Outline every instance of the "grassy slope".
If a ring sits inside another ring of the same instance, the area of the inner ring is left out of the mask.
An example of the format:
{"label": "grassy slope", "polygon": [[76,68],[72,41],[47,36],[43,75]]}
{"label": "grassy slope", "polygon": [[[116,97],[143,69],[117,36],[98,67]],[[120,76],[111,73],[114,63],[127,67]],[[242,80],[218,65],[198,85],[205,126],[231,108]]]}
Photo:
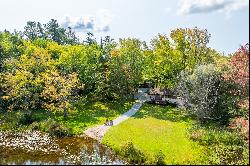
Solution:
{"label": "grassy slope", "polygon": [[194,163],[198,161],[199,157],[202,153],[202,147],[197,144],[189,139],[187,135],[187,130],[192,124],[192,120],[184,115],[180,110],[169,107],[154,106],[146,104],[133,117],[117,126],[112,127],[107,133],[104,138],[102,142],[115,150],[119,153],[121,153],[121,147],[128,142],[132,142],[134,146],[143,152],[147,157],[148,163],[153,163],[155,155],[161,150],[165,155],[165,164],[179,164]]}
{"label": "grassy slope", "polygon": [[[99,124],[103,124],[107,118],[113,119],[117,117],[131,108],[133,103],[131,102],[122,103],[114,102],[105,103],[101,102],[91,102],[87,104],[78,103],[73,110],[70,111],[67,119],[63,119],[63,113],[53,113],[48,111],[42,110],[38,110],[33,113],[31,119],[41,124],[49,123],[48,127],[50,127],[51,123],[58,122],[65,125],[73,130],[73,134],[82,134],[85,129],[92,126]],[[25,125],[20,123],[20,119],[22,119],[24,112],[18,111],[13,111],[13,112],[2,114],[4,113],[0,113],[0,120],[5,123],[0,123],[0,130],[24,130],[31,127],[32,124]],[[50,122],[47,120],[49,119],[52,121]],[[47,125],[42,125],[45,126]]]}
{"label": "grassy slope", "polygon": [[58,120],[70,127],[73,127],[74,132],[78,133],[82,131],[87,128],[94,126],[98,124],[104,124],[106,120],[106,118],[113,119],[117,117],[123,113],[129,110],[132,106],[132,102],[128,102],[120,104],[121,103],[113,102],[106,103],[100,102],[95,102],[85,105],[78,105],[76,110],[71,114],[67,120],[64,120],[62,116],[58,116],[57,119]]}

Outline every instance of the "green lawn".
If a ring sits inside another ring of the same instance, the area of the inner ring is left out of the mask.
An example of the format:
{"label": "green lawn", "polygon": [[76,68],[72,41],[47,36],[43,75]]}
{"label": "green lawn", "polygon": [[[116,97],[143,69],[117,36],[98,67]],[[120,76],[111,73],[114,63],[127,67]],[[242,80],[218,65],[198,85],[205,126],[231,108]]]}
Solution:
{"label": "green lawn", "polygon": [[119,116],[130,109],[132,107],[133,103],[134,102],[117,103],[119,102],[105,102],[107,103],[99,102],[92,102],[88,104],[79,104],[76,108],[69,116],[67,120],[66,120],[61,116],[57,116],[57,120],[63,123],[72,128],[74,133],[79,133],[86,129],[87,128],[100,124],[104,124],[106,120],[106,118],[113,119]]}
{"label": "green lawn", "polygon": [[32,113],[30,117],[24,118],[24,111],[16,111],[5,113],[0,113],[0,130],[11,130],[13,131],[30,129],[38,125],[41,131],[47,131],[53,124],[58,123],[62,125],[62,129],[65,128],[71,129],[71,133],[79,135],[83,133],[84,130],[95,125],[99,124],[103,124],[107,118],[113,119],[117,117],[121,114],[129,110],[132,106],[134,102],[126,102],[122,103],[116,102],[95,102],[83,103],[79,102],[79,103],[75,105],[73,109],[69,111],[67,120],[63,118],[63,113],[61,112],[54,113],[49,111],[43,110],[37,110]]}
{"label": "green lawn", "polygon": [[124,156],[124,157],[128,157],[124,151],[125,147],[123,147],[131,141],[137,151],[141,151],[145,156],[147,164],[154,164],[156,160],[156,156],[161,150],[165,157],[164,158],[165,164],[188,164],[192,163],[195,164],[199,163],[203,152],[203,147],[196,142],[191,141],[187,134],[187,129],[192,126],[192,121],[189,117],[184,115],[183,111],[174,108],[168,107],[156,106],[145,104],[134,116],[118,125],[113,127],[109,130],[101,142],[114,149],[118,153]]}

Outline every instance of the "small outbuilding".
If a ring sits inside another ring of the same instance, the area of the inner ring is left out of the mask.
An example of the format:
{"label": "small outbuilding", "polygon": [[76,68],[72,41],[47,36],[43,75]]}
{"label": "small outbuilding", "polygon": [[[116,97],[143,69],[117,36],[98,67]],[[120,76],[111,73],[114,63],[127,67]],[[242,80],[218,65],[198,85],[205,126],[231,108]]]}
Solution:
{"label": "small outbuilding", "polygon": [[174,94],[173,91],[172,91],[168,89],[152,88],[154,89],[150,89],[148,94],[149,100],[150,98],[149,103],[153,103],[165,105],[167,104],[166,98],[173,98]]}

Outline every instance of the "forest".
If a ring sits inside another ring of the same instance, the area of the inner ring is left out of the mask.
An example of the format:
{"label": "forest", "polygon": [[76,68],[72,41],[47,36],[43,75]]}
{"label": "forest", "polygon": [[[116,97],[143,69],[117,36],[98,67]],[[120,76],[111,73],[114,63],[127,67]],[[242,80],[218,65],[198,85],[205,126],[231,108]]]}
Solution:
{"label": "forest", "polygon": [[[102,37],[101,41],[97,41],[93,33],[89,32],[84,40],[80,39],[71,28],[63,29],[56,20],[52,19],[46,24],[29,20],[23,30],[11,32],[7,30],[0,32],[0,131],[16,131],[37,130],[61,137],[79,135],[83,134],[84,129],[97,124],[103,124],[106,117],[113,118],[127,111],[134,101],[133,95],[138,92],[138,87],[146,82],[151,82],[155,88],[169,89],[185,101],[185,109],[173,108],[175,107],[145,104],[142,110],[126,123],[130,126],[136,125],[142,133],[146,131],[145,124],[151,124],[148,128],[155,127],[154,132],[158,130],[157,126],[171,118],[176,119],[171,121],[183,125],[186,130],[181,134],[185,135],[185,141],[190,141],[196,144],[197,148],[190,150],[180,147],[174,156],[168,151],[170,147],[152,150],[146,147],[146,142],[142,144],[137,142],[136,134],[126,139],[126,144],[121,145],[121,139],[129,135],[119,136],[119,131],[128,129],[124,121],[121,125],[119,130],[117,125],[105,136],[102,143],[108,146],[131,163],[150,164],[249,164],[249,44],[244,42],[234,54],[225,55],[208,46],[211,35],[206,29],[194,28],[175,28],[168,34],[158,34],[148,43],[135,38],[127,38],[116,41],[109,36]],[[202,155],[200,159],[190,157],[186,159],[179,158],[189,152]],[[136,121],[145,116],[157,117],[157,121],[150,120],[142,123]],[[175,139],[179,134],[163,137],[159,132],[159,137],[163,142],[169,139]],[[148,134],[150,141],[158,137]],[[174,132],[182,131],[182,126],[178,127]],[[129,142],[131,138],[135,141]],[[152,143],[153,147],[158,145]]]}

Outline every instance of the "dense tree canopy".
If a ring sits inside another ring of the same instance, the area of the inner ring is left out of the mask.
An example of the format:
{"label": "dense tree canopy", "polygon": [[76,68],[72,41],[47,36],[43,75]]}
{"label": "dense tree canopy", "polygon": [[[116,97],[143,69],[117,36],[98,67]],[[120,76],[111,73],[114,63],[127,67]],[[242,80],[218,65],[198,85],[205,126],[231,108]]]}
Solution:
{"label": "dense tree canopy", "polygon": [[[0,91],[2,108],[30,110],[40,109],[59,110],[63,110],[66,116],[65,110],[69,108],[72,96],[78,96],[87,97],[100,100],[123,100],[133,96],[137,89],[138,85],[150,80],[156,87],[163,88],[176,88],[180,81],[179,76],[182,71],[191,76],[200,75],[193,83],[196,87],[202,86],[197,79],[211,77],[205,75],[202,71],[198,74],[200,70],[198,66],[203,65],[214,64],[215,68],[227,78],[233,81],[240,88],[236,89],[242,91],[242,96],[248,96],[248,65],[249,51],[248,46],[243,47],[236,52],[231,58],[223,56],[215,50],[207,46],[211,35],[205,29],[193,28],[179,28],[172,30],[169,36],[165,34],[159,34],[151,40],[149,46],[145,42],[135,38],[121,39],[117,43],[109,36],[102,38],[99,44],[95,38],[93,33],[89,32],[85,40],[81,42],[70,27],[66,29],[61,27],[56,20],[52,19],[46,24],[42,24],[39,22],[29,21],[22,32],[9,33],[8,31],[0,32],[0,55],[1,87]],[[208,84],[208,88],[213,85]],[[232,85],[228,86],[225,90]]]}

